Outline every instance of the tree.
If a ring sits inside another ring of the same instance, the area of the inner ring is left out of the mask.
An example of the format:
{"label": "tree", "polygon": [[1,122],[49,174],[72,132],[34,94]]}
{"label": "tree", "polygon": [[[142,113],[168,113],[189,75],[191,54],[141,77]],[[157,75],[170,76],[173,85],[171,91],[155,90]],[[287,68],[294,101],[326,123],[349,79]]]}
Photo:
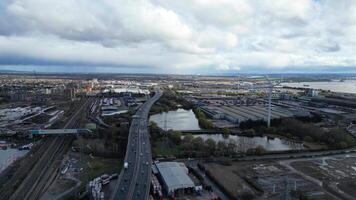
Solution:
{"label": "tree", "polygon": [[149,125],[150,130],[150,134],[153,140],[156,140],[161,137],[161,130],[155,122],[150,122],[150,127]]}
{"label": "tree", "polygon": [[201,137],[197,137],[195,138],[194,138],[192,142],[194,146],[195,149],[198,150],[202,150],[204,147],[204,142],[202,138]]}
{"label": "tree", "polygon": [[224,127],[222,130],[223,138],[227,139],[229,137],[230,131],[228,128]]}
{"label": "tree", "polygon": [[219,141],[216,146],[217,151],[222,155],[226,155],[225,154],[227,150],[227,144],[226,146],[225,142],[221,141]]}
{"label": "tree", "polygon": [[222,130],[222,133],[225,134],[230,134],[230,130],[227,128],[225,126]]}
{"label": "tree", "polygon": [[209,138],[205,141],[205,144],[210,153],[214,153],[216,147],[216,143],[213,139]]}
{"label": "tree", "polygon": [[344,149],[348,147],[347,143],[345,142],[338,142],[336,146],[338,147],[336,148],[343,149]]}
{"label": "tree", "polygon": [[231,139],[230,139],[228,144],[227,147],[228,153],[231,153],[229,154],[234,153],[236,152],[236,150],[237,146],[235,141]]}
{"label": "tree", "polygon": [[205,114],[198,108],[193,110],[195,114],[198,119],[202,118],[206,118]]}
{"label": "tree", "polygon": [[156,130],[160,128],[158,127],[157,123],[156,123],[152,121],[151,121],[149,125],[152,130]]}
{"label": "tree", "polygon": [[199,124],[202,128],[209,129],[213,128],[213,126],[211,122],[205,118],[198,118]]}
{"label": "tree", "polygon": [[191,143],[194,138],[192,134],[186,134],[183,138],[183,143]]}
{"label": "tree", "polygon": [[313,142],[313,138],[310,136],[305,136],[303,139],[304,141],[309,142]]}
{"label": "tree", "polygon": [[181,143],[181,133],[178,131],[173,131],[169,133],[168,134],[168,135],[171,141],[176,145],[182,144]]}
{"label": "tree", "polygon": [[278,134],[278,129],[274,127],[270,127],[266,128],[265,132],[266,130],[266,133],[271,134]]}
{"label": "tree", "polygon": [[250,136],[254,136],[256,132],[255,131],[254,129],[246,129],[248,130],[244,131],[245,134]]}
{"label": "tree", "polygon": [[192,151],[194,147],[192,143],[190,142],[183,142],[183,144],[181,144],[182,149],[190,151]]}
{"label": "tree", "polygon": [[266,153],[267,151],[263,146],[259,145],[255,148],[255,154],[260,155]]}

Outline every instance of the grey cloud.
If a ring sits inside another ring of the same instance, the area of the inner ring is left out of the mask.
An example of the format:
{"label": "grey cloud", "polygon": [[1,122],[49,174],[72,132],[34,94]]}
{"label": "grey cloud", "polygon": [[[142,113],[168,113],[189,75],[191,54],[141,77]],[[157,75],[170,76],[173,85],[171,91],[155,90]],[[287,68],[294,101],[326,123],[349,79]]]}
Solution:
{"label": "grey cloud", "polygon": [[353,58],[356,52],[354,35],[356,34],[356,17],[353,13],[356,9],[356,2],[349,0],[345,3],[334,3],[337,1],[289,0],[203,0],[103,0],[99,1],[85,0],[1,0],[0,5],[0,64],[73,65],[94,65],[119,67],[128,66],[147,68],[152,67],[161,69],[169,67],[177,71],[186,71],[192,69],[210,70],[214,68],[218,70],[247,70],[251,65],[262,69],[301,68],[317,66],[355,66],[356,62]]}
{"label": "grey cloud", "polygon": [[339,44],[335,43],[331,44],[330,43],[328,44],[324,44],[320,46],[321,50],[325,52],[336,52],[340,50],[340,48]]}

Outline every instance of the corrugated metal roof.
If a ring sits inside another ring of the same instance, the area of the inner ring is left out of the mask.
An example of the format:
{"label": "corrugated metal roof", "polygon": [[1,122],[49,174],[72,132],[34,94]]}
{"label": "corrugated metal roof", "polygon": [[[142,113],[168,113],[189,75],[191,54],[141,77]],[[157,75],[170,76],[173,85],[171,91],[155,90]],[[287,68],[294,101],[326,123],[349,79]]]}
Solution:
{"label": "corrugated metal roof", "polygon": [[158,174],[158,170],[156,165],[152,165],[152,168],[151,166],[153,174],[156,174],[154,175]]}
{"label": "corrugated metal roof", "polygon": [[177,189],[194,187],[195,186],[193,182],[188,175],[188,170],[183,163],[175,162],[161,162],[156,164],[157,168],[163,179],[167,187],[168,192],[172,192]]}

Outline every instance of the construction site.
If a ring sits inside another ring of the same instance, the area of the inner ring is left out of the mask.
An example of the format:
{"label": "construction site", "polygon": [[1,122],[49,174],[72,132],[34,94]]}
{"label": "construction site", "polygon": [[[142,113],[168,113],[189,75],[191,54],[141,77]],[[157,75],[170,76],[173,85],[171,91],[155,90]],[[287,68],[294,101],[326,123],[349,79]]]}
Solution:
{"label": "construction site", "polygon": [[342,199],[353,199],[356,195],[355,187],[356,173],[356,157],[353,153],[352,155],[345,155],[325,157],[321,158],[307,159],[302,159],[282,162],[283,164],[293,168],[299,173],[303,176],[308,177],[313,181],[321,186],[331,193],[338,197]]}
{"label": "construction site", "polygon": [[211,179],[215,181],[220,186],[230,199],[269,199],[277,200],[284,199],[297,200],[303,198],[307,198],[323,200],[328,199],[334,199],[325,189],[320,186],[276,162],[264,161],[259,162],[240,162],[218,163],[204,163],[200,164],[201,167]]}

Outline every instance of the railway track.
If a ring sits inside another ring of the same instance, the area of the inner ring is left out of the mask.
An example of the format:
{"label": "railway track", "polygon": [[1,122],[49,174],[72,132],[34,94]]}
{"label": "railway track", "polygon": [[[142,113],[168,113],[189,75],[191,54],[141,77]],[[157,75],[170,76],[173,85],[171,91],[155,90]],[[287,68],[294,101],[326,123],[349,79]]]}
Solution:
{"label": "railway track", "polygon": [[56,159],[62,156],[64,152],[64,146],[68,146],[69,140],[58,136],[53,138],[49,138],[45,141],[49,143],[49,148],[38,161],[34,167],[28,174],[26,178],[10,199],[15,199],[13,200],[22,199],[39,199],[41,193],[44,188],[44,186],[49,179],[50,173],[53,173],[56,169],[55,165],[59,167],[57,162],[55,163]]}
{"label": "railway track", "polygon": [[[14,193],[23,180],[28,176],[28,172],[35,166],[37,162],[40,158],[46,151],[49,147],[51,143],[43,142],[38,148],[36,147],[32,149],[28,156],[24,157],[19,160],[19,166],[14,169],[10,169],[8,170],[13,170],[15,171],[12,176],[7,179],[2,185],[0,191],[0,200],[8,200]],[[3,178],[7,178],[8,177],[1,177]]]}
{"label": "railway track", "polygon": [[[27,174],[21,184],[11,196],[11,197],[7,199],[14,200],[35,200],[39,199],[53,182],[56,178],[64,155],[67,151],[74,137],[54,136],[56,137],[50,137],[45,139],[43,146],[48,147],[43,151],[42,149],[43,154],[38,158],[37,162],[31,170]],[[78,120],[78,116],[83,113],[83,109],[89,105],[90,100],[86,100],[76,112],[72,115],[67,123],[63,128],[78,128],[79,125]]]}
{"label": "railway track", "polygon": [[29,191],[31,191],[25,199],[32,199],[34,200],[39,199],[49,186],[55,179],[57,173],[56,173],[61,165],[61,159],[68,149],[70,145],[72,140],[67,138],[59,137],[55,139],[59,138],[55,152],[52,154],[51,159],[50,165],[48,166],[48,170],[43,173],[40,179],[40,182]]}

